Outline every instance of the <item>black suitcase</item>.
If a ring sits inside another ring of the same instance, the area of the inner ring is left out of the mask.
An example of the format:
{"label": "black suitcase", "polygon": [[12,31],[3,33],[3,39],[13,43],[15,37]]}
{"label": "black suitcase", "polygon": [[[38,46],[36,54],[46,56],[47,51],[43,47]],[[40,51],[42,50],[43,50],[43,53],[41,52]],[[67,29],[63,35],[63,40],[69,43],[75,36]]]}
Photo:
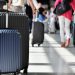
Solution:
{"label": "black suitcase", "polygon": [[1,12],[0,15],[0,28],[5,28],[6,22],[6,12]]}
{"label": "black suitcase", "polygon": [[75,46],[75,13],[73,16],[73,21],[72,25],[73,27],[72,32],[73,42],[74,48]]}
{"label": "black suitcase", "polygon": [[32,46],[34,46],[34,44],[38,44],[39,47],[41,43],[42,45],[44,38],[44,24],[40,22],[34,22],[33,26],[33,30],[32,35],[33,36],[32,41]]}
{"label": "black suitcase", "polygon": [[75,48],[75,23],[73,23],[73,35],[72,33],[73,40],[73,44]]}
{"label": "black suitcase", "polygon": [[14,73],[15,73],[20,70],[24,68],[22,65],[22,59],[23,61],[22,56],[22,51],[24,51],[20,48],[22,48],[21,45],[21,37],[20,33],[16,30],[10,29],[0,29],[0,72],[3,73],[11,73],[9,72]]}
{"label": "black suitcase", "polygon": [[22,56],[23,60],[22,63],[23,61],[22,65],[25,67],[25,71],[26,73],[28,68],[29,62],[29,26],[28,17],[25,17],[27,16],[23,13],[9,13],[8,16],[8,28],[10,28],[19,29],[17,30],[21,33],[22,39],[22,48],[23,52]]}
{"label": "black suitcase", "polygon": [[[22,40],[22,56],[23,60],[22,61],[22,65],[25,69],[24,72],[27,72],[28,67],[29,63],[29,28],[28,17],[25,17],[27,16],[23,13],[8,13],[8,28],[12,29],[10,28],[18,30],[20,32]],[[0,28],[5,28],[6,26],[7,25],[2,26],[4,25],[1,26],[0,24]]]}
{"label": "black suitcase", "polygon": [[55,29],[58,30],[60,29],[59,24],[59,23],[56,19],[55,25]]}
{"label": "black suitcase", "polygon": [[29,61],[29,26],[28,17],[23,13],[9,13],[8,16],[8,28],[10,28],[19,29],[17,30],[21,33],[22,39],[22,44],[23,54],[22,55],[23,59],[23,63],[22,63],[25,68],[25,72],[27,72]]}

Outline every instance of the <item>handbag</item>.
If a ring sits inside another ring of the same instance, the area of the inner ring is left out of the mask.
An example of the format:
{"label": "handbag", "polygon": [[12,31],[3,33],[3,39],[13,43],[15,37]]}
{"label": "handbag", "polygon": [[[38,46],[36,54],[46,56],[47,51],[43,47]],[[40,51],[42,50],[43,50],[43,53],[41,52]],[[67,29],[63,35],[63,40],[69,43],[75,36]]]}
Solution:
{"label": "handbag", "polygon": [[71,9],[71,7],[68,2],[67,2],[63,0],[61,0],[63,1],[59,3],[54,10],[53,13],[57,15],[61,15],[65,13],[66,12]]}

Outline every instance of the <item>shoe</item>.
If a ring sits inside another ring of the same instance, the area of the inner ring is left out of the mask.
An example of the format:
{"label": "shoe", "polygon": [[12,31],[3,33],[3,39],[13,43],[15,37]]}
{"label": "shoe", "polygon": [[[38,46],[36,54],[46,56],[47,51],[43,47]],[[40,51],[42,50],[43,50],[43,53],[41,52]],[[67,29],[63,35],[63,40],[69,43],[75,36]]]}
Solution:
{"label": "shoe", "polygon": [[65,42],[62,42],[61,45],[61,47],[65,47]]}
{"label": "shoe", "polygon": [[70,38],[66,40],[65,47],[68,47],[70,44]]}

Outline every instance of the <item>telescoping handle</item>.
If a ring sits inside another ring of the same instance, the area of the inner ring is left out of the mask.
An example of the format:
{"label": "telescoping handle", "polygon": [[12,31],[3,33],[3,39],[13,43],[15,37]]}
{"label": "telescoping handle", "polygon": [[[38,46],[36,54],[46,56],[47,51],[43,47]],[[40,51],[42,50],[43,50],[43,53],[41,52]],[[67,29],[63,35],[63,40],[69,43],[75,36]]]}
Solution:
{"label": "telescoping handle", "polygon": [[8,28],[8,13],[6,13],[6,28]]}
{"label": "telescoping handle", "polygon": [[8,28],[8,4],[6,4],[7,6],[6,18],[6,28]]}

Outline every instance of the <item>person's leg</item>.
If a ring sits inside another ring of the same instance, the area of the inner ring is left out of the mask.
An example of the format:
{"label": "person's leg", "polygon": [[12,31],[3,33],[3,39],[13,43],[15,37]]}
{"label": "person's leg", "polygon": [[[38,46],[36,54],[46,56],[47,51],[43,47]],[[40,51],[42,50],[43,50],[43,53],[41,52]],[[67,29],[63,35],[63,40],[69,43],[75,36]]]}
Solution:
{"label": "person's leg", "polygon": [[50,23],[50,28],[51,32],[54,32],[55,34],[55,20],[51,20]]}
{"label": "person's leg", "polygon": [[59,16],[58,18],[59,20],[60,32],[61,43],[61,47],[64,47],[65,45],[65,41],[64,36],[65,38],[64,32],[64,28],[65,20],[63,16]]}
{"label": "person's leg", "polygon": [[32,19],[30,19],[29,22],[29,31],[31,34],[32,26]]}
{"label": "person's leg", "polygon": [[65,47],[69,46],[70,42],[70,35],[71,37],[70,30],[70,25],[71,21],[69,19],[65,18],[65,28],[66,38],[66,42]]}
{"label": "person's leg", "polygon": [[11,5],[12,1],[13,0],[8,0],[8,4]]}

